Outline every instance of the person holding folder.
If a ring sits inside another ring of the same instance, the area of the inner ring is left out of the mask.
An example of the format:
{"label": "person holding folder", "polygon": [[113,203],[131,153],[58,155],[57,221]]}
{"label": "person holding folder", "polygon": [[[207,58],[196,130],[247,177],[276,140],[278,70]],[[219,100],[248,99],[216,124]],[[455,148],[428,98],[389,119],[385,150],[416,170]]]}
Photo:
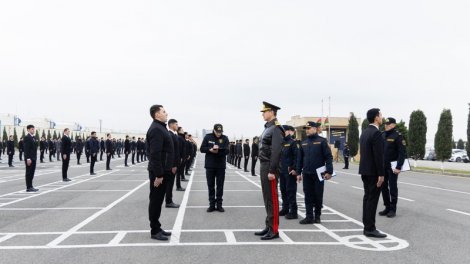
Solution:
{"label": "person holding folder", "polygon": [[[324,180],[330,180],[333,174],[333,157],[330,148],[326,139],[318,135],[318,131],[317,129],[321,124],[314,122],[308,122],[304,128],[306,131],[307,139],[302,142],[298,152],[296,171],[298,175],[302,175],[303,181],[303,186],[305,197],[306,217],[300,221],[300,224],[321,224],[321,212],[323,204]],[[321,168],[326,167],[324,174],[320,175],[317,174],[317,169]]]}
{"label": "person holding folder", "polygon": [[[381,216],[386,216],[393,219],[396,215],[398,196],[398,190],[397,186],[398,176],[402,170],[405,160],[406,153],[405,149],[406,143],[401,133],[396,130],[396,119],[391,117],[385,120],[385,132],[382,134],[385,142],[384,147],[384,154],[385,176],[384,183],[382,187],[382,195],[385,209],[378,214]],[[392,163],[396,164],[396,166],[392,168]]]}

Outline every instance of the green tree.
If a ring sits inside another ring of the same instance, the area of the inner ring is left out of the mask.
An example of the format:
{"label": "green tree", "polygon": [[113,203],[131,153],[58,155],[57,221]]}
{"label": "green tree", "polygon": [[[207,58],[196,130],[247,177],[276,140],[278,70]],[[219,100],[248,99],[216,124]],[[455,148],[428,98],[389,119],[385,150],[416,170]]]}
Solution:
{"label": "green tree", "polygon": [[46,135],[45,130],[42,130],[42,137],[46,138]]}
{"label": "green tree", "polygon": [[367,119],[364,119],[361,126],[363,132],[368,127],[370,123],[369,122]]}
{"label": "green tree", "polygon": [[469,112],[467,126],[467,142],[466,146],[467,154],[470,158],[470,102],[469,104]]}
{"label": "green tree", "polygon": [[436,155],[436,159],[442,161],[448,160],[452,154],[452,144],[453,124],[451,111],[445,108],[441,114],[438,126],[438,130],[435,136],[435,140],[434,142]]}
{"label": "green tree", "polygon": [[405,122],[402,119],[397,125],[396,127],[397,131],[401,133],[406,143],[406,150],[408,154],[408,133],[409,135],[408,129]]}
{"label": "green tree", "polygon": [[18,137],[16,129],[16,126],[14,129],[14,136],[13,134],[14,144],[17,149],[18,147]]}
{"label": "green tree", "polygon": [[21,138],[24,138],[26,135],[24,127],[23,129]]}
{"label": "green tree", "polygon": [[452,148],[455,149],[457,148],[457,144],[455,140],[453,138],[452,143]]}
{"label": "green tree", "polygon": [[350,153],[351,157],[355,157],[358,153],[359,143],[359,125],[355,116],[352,112],[351,115],[349,119],[348,130],[348,145],[350,149]]}
{"label": "green tree", "polygon": [[39,130],[36,130],[35,137],[38,142],[40,139],[40,135]]}
{"label": "green tree", "polygon": [[456,148],[462,150],[466,149],[465,148],[465,144],[463,140],[461,139],[459,139],[457,143],[457,144]]}
{"label": "green tree", "polygon": [[427,127],[427,120],[424,112],[420,110],[416,110],[411,113],[410,118],[409,125],[408,142],[408,150],[409,156],[416,160],[419,159],[423,159],[426,151],[425,148],[427,140],[426,141]]}
{"label": "green tree", "polygon": [[47,136],[47,140],[51,140],[52,136],[50,130],[48,130]]}
{"label": "green tree", "polygon": [[53,139],[57,139],[58,138],[57,135],[56,130],[54,130],[53,135]]}
{"label": "green tree", "polygon": [[7,141],[8,139],[8,135],[6,131],[6,129],[4,126],[3,135],[3,141]]}

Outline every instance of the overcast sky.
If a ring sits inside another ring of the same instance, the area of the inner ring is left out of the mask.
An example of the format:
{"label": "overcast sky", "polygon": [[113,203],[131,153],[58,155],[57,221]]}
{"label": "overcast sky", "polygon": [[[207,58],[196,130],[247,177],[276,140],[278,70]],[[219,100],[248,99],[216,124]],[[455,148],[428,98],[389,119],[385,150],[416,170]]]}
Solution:
{"label": "overcast sky", "polygon": [[371,0],[303,1],[248,0],[226,1],[221,0],[205,1],[184,0],[176,1],[136,0],[130,1],[114,0],[50,1],[25,0],[21,1],[3,1],[0,5],[0,113],[16,113],[24,119],[35,117],[49,117],[59,121],[78,122],[86,126],[98,126],[98,119],[103,119],[105,127],[146,131],[151,120],[147,111],[151,104],[163,104],[173,118],[193,134],[196,129],[211,128],[216,121],[224,124],[228,136],[253,136],[262,133],[263,123],[260,113],[261,101],[266,100],[282,107],[278,118],[285,123],[292,115],[321,116],[321,100],[332,96],[331,116],[348,116],[350,111],[362,118],[370,107],[379,107],[385,115],[408,121],[411,110],[422,109],[428,118],[428,142],[433,141],[440,113],[445,108],[451,108],[454,119],[454,138],[465,138],[470,94],[470,0],[384,1]]}

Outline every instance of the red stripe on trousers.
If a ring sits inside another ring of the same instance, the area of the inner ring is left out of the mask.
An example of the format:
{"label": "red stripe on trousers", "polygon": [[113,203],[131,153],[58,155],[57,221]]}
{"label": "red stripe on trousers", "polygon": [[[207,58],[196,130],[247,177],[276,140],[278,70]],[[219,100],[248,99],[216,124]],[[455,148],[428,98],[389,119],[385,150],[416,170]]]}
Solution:
{"label": "red stripe on trousers", "polygon": [[273,231],[276,235],[278,233],[279,223],[278,224],[279,214],[279,203],[277,193],[277,187],[276,180],[272,180],[271,183],[272,198],[273,204],[273,213],[274,217],[273,222]]}

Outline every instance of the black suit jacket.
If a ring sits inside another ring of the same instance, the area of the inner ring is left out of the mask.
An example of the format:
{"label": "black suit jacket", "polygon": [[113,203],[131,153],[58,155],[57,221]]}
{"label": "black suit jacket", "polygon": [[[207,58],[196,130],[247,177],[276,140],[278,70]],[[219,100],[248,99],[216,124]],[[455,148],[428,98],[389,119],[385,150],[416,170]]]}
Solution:
{"label": "black suit jacket", "polygon": [[61,151],[61,153],[66,155],[69,156],[72,152],[73,151],[71,139],[68,137],[64,135],[62,138]]}
{"label": "black suit jacket", "polygon": [[[169,132],[166,127],[166,124],[159,121],[155,120],[151,125],[147,133],[146,140],[146,148],[148,151],[148,171],[152,172],[151,177],[155,177],[159,178],[165,176],[165,174],[170,172],[173,166],[174,150],[173,140]],[[149,179],[153,181],[154,178]]]}
{"label": "black suit jacket", "polygon": [[363,131],[360,140],[360,159],[359,174],[366,176],[373,176],[371,177],[383,176],[385,175],[384,162],[384,143],[383,139],[382,134],[375,126],[369,124],[369,127]]}
{"label": "black suit jacket", "polygon": [[37,160],[37,146],[36,139],[32,136],[29,134],[27,134],[24,138],[24,156],[26,160],[30,159],[34,161],[35,160]]}

